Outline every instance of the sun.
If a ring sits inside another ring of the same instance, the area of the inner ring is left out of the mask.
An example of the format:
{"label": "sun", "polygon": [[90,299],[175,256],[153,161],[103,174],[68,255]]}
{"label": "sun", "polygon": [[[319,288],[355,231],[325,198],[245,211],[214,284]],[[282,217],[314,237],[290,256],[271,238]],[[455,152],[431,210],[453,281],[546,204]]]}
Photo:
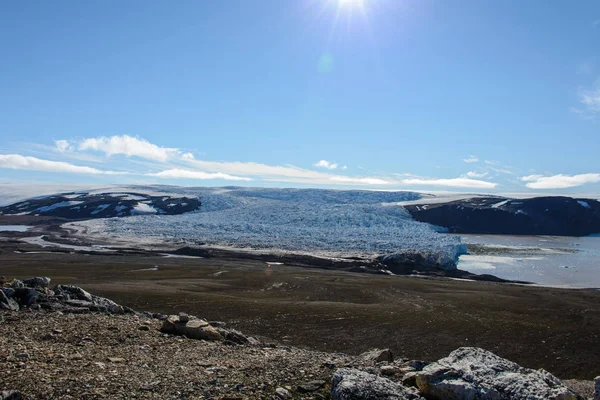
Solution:
{"label": "sun", "polygon": [[339,5],[345,7],[362,7],[363,5],[364,0],[338,0]]}

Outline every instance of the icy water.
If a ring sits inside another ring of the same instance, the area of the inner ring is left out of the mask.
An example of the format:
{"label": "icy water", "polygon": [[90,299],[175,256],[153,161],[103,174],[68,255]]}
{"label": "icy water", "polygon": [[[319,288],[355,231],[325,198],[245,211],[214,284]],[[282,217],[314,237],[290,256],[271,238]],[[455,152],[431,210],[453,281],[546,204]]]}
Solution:
{"label": "icy water", "polygon": [[506,279],[527,281],[542,285],[570,287],[585,287],[600,288],[600,236],[575,238],[571,237],[541,236],[470,235],[460,235],[462,241],[468,245],[470,254],[460,256],[458,268],[480,274],[485,273],[494,275]]}
{"label": "icy water", "polygon": [[8,231],[17,232],[25,232],[30,228],[32,228],[30,226],[20,225],[0,225],[0,232],[10,232]]}

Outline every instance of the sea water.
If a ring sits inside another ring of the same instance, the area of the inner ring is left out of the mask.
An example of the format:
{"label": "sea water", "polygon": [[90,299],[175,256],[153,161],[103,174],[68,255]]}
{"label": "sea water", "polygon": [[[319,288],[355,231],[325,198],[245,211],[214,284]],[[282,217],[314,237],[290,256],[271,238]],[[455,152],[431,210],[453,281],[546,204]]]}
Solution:
{"label": "sea water", "polygon": [[600,239],[599,235],[582,237],[534,236],[482,235],[460,235],[463,242],[473,249],[470,254],[460,256],[458,268],[479,274],[491,274],[506,279],[527,281],[542,285],[581,288],[600,288]]}

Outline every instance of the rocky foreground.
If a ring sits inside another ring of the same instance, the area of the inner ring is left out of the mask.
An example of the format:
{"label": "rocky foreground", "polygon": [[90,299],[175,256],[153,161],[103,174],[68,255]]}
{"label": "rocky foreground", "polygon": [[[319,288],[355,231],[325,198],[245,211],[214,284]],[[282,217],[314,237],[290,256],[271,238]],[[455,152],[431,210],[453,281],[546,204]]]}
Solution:
{"label": "rocky foreground", "polygon": [[600,379],[596,379],[596,394],[592,381],[561,381],[546,371],[527,369],[480,348],[461,347],[435,363],[394,357],[389,350],[375,350],[356,356],[326,353],[279,345],[268,339],[248,337],[220,322],[210,322],[184,314],[173,316],[134,311],[74,286],[58,285],[51,288],[49,278],[35,278],[25,281],[3,282],[0,297],[0,399],[38,398],[85,399],[154,398],[167,399],[299,399],[569,399],[600,398]]}

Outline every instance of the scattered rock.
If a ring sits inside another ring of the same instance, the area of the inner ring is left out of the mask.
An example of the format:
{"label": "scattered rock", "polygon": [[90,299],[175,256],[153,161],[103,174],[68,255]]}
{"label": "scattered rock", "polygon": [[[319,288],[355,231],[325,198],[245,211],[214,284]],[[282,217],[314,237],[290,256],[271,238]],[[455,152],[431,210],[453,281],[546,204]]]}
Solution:
{"label": "scattered rock", "polygon": [[275,389],[275,392],[278,398],[283,399],[291,399],[292,397],[291,393],[286,389],[281,387],[279,387]]}
{"label": "scattered rock", "polygon": [[388,379],[354,369],[347,368],[343,368],[338,370],[333,374],[331,395],[334,400],[384,400],[388,399],[397,400],[422,400],[415,390],[404,386]]}
{"label": "scattered rock", "polygon": [[364,360],[369,361],[373,361],[374,363],[385,362],[393,362],[393,356],[392,352],[388,349],[373,349],[361,354],[360,357]]}
{"label": "scattered rock", "polygon": [[416,383],[421,394],[432,400],[452,399],[535,400],[549,399],[575,400],[580,398],[554,376],[543,370],[537,371],[521,367],[517,364],[499,357],[488,351],[478,348],[463,347],[452,352],[449,356],[427,366],[421,371],[415,373]]}

